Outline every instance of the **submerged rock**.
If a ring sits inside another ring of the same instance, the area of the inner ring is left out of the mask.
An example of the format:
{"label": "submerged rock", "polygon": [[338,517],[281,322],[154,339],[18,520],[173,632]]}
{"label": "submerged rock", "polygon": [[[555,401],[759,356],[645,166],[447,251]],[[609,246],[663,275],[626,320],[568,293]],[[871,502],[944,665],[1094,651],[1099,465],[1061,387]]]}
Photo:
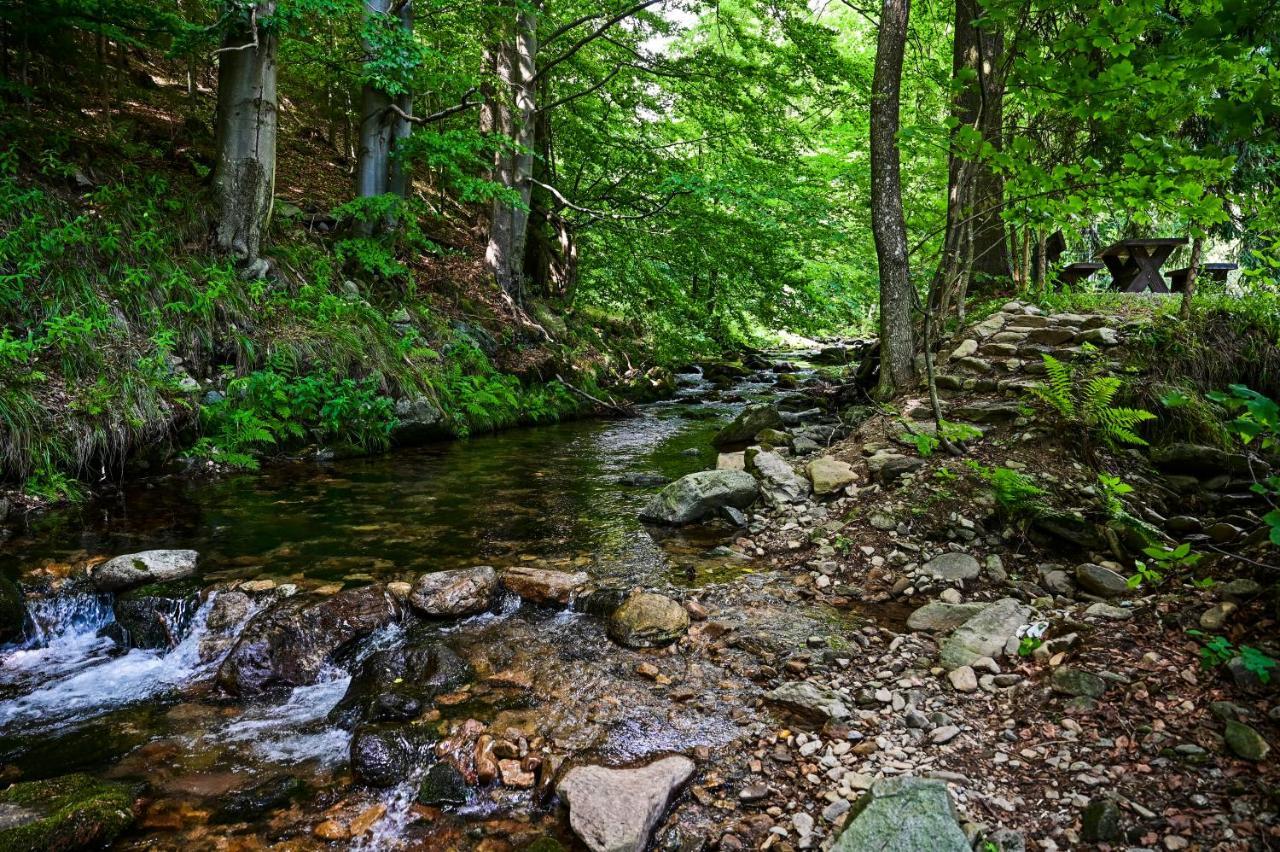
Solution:
{"label": "submerged rock", "polygon": [[941,664],[949,670],[970,665],[982,657],[998,658],[1019,627],[1028,622],[1031,615],[1030,608],[1011,598],[1004,598],[988,606],[961,625],[944,644],[941,653]]}
{"label": "submerged rock", "polygon": [[498,584],[497,573],[491,566],[478,566],[470,568],[424,574],[415,583],[409,596],[409,602],[414,609],[426,615],[435,617],[469,615],[484,611],[490,606]]}
{"label": "submerged rock", "polygon": [[288,807],[293,801],[305,795],[307,787],[303,779],[290,775],[271,777],[247,788],[234,791],[223,797],[218,807],[211,816],[212,822],[242,822],[256,819],[272,811]]}
{"label": "submerged rock", "polygon": [[132,824],[136,816],[134,787],[125,784],[95,779],[87,775],[75,774],[44,780],[14,784],[0,794],[0,850],[54,850],[58,852],[98,848],[108,845]]}
{"label": "submerged rock", "polygon": [[91,582],[100,592],[117,592],[148,584],[184,579],[195,574],[199,554],[193,550],[152,550],[116,557],[96,567],[91,574]]}
{"label": "submerged rock", "polygon": [[363,661],[351,681],[345,694],[329,713],[329,721],[347,729],[365,722],[411,721],[428,708],[435,695],[461,686],[471,678],[471,672],[467,664],[447,646],[436,642],[407,645],[376,652]]}
{"label": "submerged rock", "polygon": [[292,687],[314,683],[323,668],[340,652],[356,641],[400,618],[400,606],[381,584],[342,591],[330,596],[312,594],[300,595],[280,601],[251,620],[220,667],[217,678],[218,685],[232,694],[243,695],[256,694],[275,687]]}
{"label": "submerged rock", "polygon": [[647,846],[650,834],[665,810],[673,794],[693,773],[695,764],[684,756],[670,756],[638,768],[616,769],[599,766],[577,767],[569,771],[557,785],[557,792],[569,806],[571,828],[592,852],[642,852]]}
{"label": "submerged rock", "polygon": [[821,724],[831,720],[847,719],[851,712],[838,694],[808,681],[791,681],[783,683],[765,695],[766,700],[790,712],[801,719]]}
{"label": "submerged rock", "polygon": [[417,798],[419,804],[433,806],[466,804],[468,797],[468,785],[461,771],[451,763],[443,761],[435,764],[428,770],[420,786]]}
{"label": "submerged rock", "polygon": [[753,439],[755,435],[766,429],[779,429],[784,426],[783,419],[776,406],[769,404],[748,405],[728,424],[719,431],[712,439],[712,444],[717,447],[731,444],[747,442]]}
{"label": "submerged rock", "polygon": [[413,769],[424,759],[431,743],[422,726],[396,725],[362,725],[355,730],[350,747],[350,758],[352,770],[359,782],[376,787],[391,787],[403,781],[411,775]]}
{"label": "submerged rock", "polygon": [[725,506],[741,509],[747,508],[756,499],[758,488],[757,480],[746,471],[724,470],[710,470],[690,474],[665,487],[641,510],[640,517],[644,520],[668,524],[686,524],[709,517]]}
{"label": "submerged rock", "polygon": [[622,645],[634,648],[660,647],[675,641],[687,631],[690,623],[688,612],[680,603],[663,595],[645,592],[639,592],[629,596],[610,616],[608,630],[610,638]]}
{"label": "submerged rock", "polygon": [[525,600],[542,605],[568,605],[577,591],[587,584],[589,576],[582,572],[567,572],[520,566],[504,569],[500,579],[503,587]]}
{"label": "submerged rock", "polygon": [[970,852],[970,846],[957,820],[957,816],[945,783],[937,780],[927,780],[910,777],[895,777],[879,780],[851,807],[849,821],[832,848],[833,852],[862,852],[875,849],[879,852],[918,852],[925,849],[934,852]]}

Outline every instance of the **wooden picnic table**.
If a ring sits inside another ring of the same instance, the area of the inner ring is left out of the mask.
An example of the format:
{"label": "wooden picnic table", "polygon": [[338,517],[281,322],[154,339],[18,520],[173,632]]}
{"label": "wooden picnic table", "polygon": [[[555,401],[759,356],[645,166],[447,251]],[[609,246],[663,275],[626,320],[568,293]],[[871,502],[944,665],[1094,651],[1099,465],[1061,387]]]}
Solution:
{"label": "wooden picnic table", "polygon": [[1160,268],[1175,248],[1188,244],[1188,238],[1155,238],[1122,240],[1100,251],[1096,256],[1104,262],[1112,274],[1113,278],[1111,289],[1132,293],[1139,293],[1149,289],[1155,293],[1168,293],[1169,289],[1160,273]]}
{"label": "wooden picnic table", "polygon": [[1074,262],[1058,271],[1058,279],[1061,284],[1072,285],[1089,278],[1098,271],[1104,268],[1104,264],[1097,262]]}
{"label": "wooden picnic table", "polygon": [[[1225,282],[1229,272],[1238,268],[1238,264],[1225,262],[1210,262],[1199,265],[1200,274],[1218,282]],[[1186,267],[1170,271],[1168,275],[1172,292],[1182,292],[1185,288],[1188,275],[1191,267]]]}

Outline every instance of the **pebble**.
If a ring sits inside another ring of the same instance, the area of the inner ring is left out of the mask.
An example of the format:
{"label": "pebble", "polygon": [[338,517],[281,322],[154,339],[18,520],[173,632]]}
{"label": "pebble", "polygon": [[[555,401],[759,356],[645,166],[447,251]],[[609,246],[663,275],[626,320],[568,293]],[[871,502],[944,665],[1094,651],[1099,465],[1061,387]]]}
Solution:
{"label": "pebble", "polygon": [[973,669],[969,666],[962,666],[949,673],[948,677],[953,688],[957,691],[966,693],[975,691],[978,687],[977,676]]}

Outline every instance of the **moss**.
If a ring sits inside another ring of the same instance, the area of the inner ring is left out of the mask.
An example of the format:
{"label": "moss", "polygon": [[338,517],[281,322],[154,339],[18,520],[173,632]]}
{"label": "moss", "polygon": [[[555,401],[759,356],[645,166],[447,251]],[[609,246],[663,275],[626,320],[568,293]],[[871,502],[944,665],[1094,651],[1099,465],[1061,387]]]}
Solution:
{"label": "moss", "polygon": [[0,803],[15,805],[39,815],[36,819],[0,830],[0,852],[24,852],[37,849],[59,852],[97,847],[108,844],[131,826],[136,816],[134,806],[137,791],[129,785],[99,780],[83,774],[74,774],[52,779],[17,784],[0,793]]}

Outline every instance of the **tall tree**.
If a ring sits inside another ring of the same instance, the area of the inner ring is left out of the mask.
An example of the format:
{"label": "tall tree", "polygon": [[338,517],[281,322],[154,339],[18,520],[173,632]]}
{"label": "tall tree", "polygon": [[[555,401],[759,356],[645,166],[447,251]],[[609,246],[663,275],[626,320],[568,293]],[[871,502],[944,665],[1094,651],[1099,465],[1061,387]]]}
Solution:
{"label": "tall tree", "polygon": [[876,395],[885,400],[910,386],[915,378],[912,315],[913,294],[910,273],[905,220],[903,211],[898,140],[902,68],[911,0],[883,0],[871,96],[870,127],[871,192],[872,224],[880,275],[880,377]]}
{"label": "tall tree", "polygon": [[[411,133],[412,93],[404,79],[412,67],[411,49],[413,21],[411,0],[364,0],[364,49],[367,57],[362,92],[355,194],[359,198],[372,198],[391,193],[404,197],[408,188],[407,168],[403,156],[396,156],[396,150]],[[356,225],[358,231],[367,236],[378,227],[378,216],[368,211]],[[383,218],[386,225],[392,224],[389,216]]]}
{"label": "tall tree", "polygon": [[992,282],[1003,282],[1011,276],[1010,255],[1001,213],[1003,201],[1003,178],[991,165],[991,153],[1001,150],[1004,114],[1003,106],[1006,76],[1004,36],[993,21],[983,21],[984,10],[979,0],[956,0],[953,36],[952,74],[951,141],[948,157],[948,196],[946,230],[940,269],[950,270],[951,290],[962,296],[972,278],[990,290]]}
{"label": "tall tree", "polygon": [[277,125],[277,69],[276,56],[278,37],[274,27],[267,25],[276,12],[276,0],[234,1],[227,8],[228,25],[219,55],[216,137],[217,157],[213,175],[218,211],[215,239],[219,248],[237,258],[248,274],[261,274],[267,267],[259,255],[262,238],[270,217],[274,193]]}

